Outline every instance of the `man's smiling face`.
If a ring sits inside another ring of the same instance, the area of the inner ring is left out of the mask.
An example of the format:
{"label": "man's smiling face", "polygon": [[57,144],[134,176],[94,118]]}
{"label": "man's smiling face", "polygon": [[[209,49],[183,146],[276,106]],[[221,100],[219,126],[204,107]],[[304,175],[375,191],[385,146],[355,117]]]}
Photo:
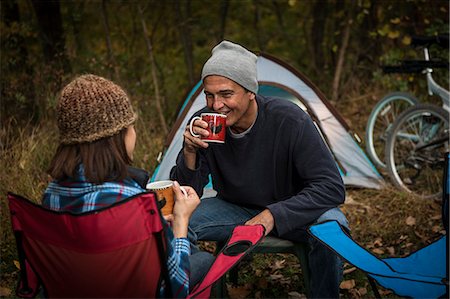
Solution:
{"label": "man's smiling face", "polygon": [[208,108],[217,113],[227,115],[226,126],[230,128],[237,133],[244,131],[252,125],[256,117],[257,108],[255,98],[255,94],[246,90],[241,86],[235,82],[227,78],[220,76],[212,75],[206,77],[203,82],[206,98]]}

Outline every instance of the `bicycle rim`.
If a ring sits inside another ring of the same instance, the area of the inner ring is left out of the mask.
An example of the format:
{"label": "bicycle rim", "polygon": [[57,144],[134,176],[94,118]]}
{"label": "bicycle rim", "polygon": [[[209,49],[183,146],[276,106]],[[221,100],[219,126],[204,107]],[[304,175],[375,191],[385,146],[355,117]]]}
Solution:
{"label": "bicycle rim", "polygon": [[399,93],[392,93],[386,96],[381,100],[378,103],[373,109],[368,119],[366,127],[366,149],[369,156],[373,163],[378,167],[383,169],[387,166],[384,161],[385,153],[384,154],[386,140],[393,123],[397,118],[399,114],[408,108],[418,103],[418,100],[413,96],[406,93],[397,92]]}
{"label": "bicycle rim", "polygon": [[386,144],[386,160],[388,172],[393,183],[398,187],[408,192],[413,193],[423,198],[436,198],[442,195],[442,182],[445,154],[449,149],[449,124],[448,113],[443,109],[439,107],[430,105],[420,105],[410,108],[400,115],[398,119],[393,125]]}

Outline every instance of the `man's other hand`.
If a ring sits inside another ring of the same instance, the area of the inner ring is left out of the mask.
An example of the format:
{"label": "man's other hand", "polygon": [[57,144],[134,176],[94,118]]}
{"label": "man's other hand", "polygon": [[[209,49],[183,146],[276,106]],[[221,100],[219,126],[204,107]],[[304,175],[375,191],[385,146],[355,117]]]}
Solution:
{"label": "man's other hand", "polygon": [[265,235],[269,234],[272,230],[274,227],[274,219],[269,209],[266,209],[260,213],[246,222],[245,224],[248,225],[253,225],[260,224],[264,226],[265,228]]}

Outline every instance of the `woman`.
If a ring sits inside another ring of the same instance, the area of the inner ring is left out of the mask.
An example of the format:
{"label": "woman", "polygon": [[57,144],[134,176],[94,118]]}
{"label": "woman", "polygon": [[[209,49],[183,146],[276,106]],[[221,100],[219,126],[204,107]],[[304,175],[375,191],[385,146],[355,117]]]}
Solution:
{"label": "woman", "polygon": [[[131,167],[136,139],[136,133],[133,125],[137,117],[124,90],[109,80],[95,75],[83,75],[76,78],[62,90],[57,107],[57,119],[60,137],[60,144],[51,162],[49,173],[54,180],[48,185],[43,197],[43,205],[54,210],[81,213],[99,209],[145,191],[145,185],[149,178],[145,171]],[[167,217],[171,222],[172,229],[166,229],[168,247],[168,265],[173,297],[186,297],[189,291],[189,279],[194,284],[208,268],[213,258],[209,253],[201,252],[191,255],[187,235],[189,218],[199,203],[199,197],[191,187],[185,186],[188,196],[182,194],[179,184],[175,181],[174,188],[176,198],[173,214]]]}

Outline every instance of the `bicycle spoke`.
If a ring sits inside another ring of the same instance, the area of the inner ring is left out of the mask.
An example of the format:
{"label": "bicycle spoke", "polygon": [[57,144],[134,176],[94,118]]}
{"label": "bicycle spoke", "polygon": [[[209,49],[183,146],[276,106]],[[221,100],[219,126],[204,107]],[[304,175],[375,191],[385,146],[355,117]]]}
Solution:
{"label": "bicycle spoke", "polygon": [[392,148],[392,158],[389,158],[388,168],[389,172],[394,179],[395,184],[408,191],[424,197],[433,197],[440,193],[442,182],[441,174],[443,165],[443,159],[444,153],[448,148],[448,119],[447,114],[440,109],[426,104],[425,108],[417,107],[412,108],[393,127],[393,133],[388,141],[390,150]]}
{"label": "bicycle spoke", "polygon": [[393,93],[387,95],[379,101],[372,111],[366,127],[366,149],[369,156],[376,166],[383,168],[387,167],[383,161],[385,156],[384,150],[386,143],[387,137],[395,120],[402,111],[411,106],[416,104],[417,100],[415,97],[405,93]]}

